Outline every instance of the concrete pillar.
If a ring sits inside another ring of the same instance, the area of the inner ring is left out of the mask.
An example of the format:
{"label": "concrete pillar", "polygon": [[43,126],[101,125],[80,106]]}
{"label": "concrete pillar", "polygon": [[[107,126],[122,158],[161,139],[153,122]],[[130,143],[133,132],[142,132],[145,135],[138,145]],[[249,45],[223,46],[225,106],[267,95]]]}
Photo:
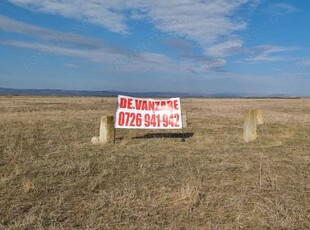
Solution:
{"label": "concrete pillar", "polygon": [[113,143],[114,139],[114,117],[112,116],[106,116],[106,115],[101,117],[100,128],[99,143],[102,144],[109,143]]}
{"label": "concrete pillar", "polygon": [[244,125],[243,138],[245,142],[249,142],[254,140],[257,139],[257,118],[256,114],[257,114],[255,110],[254,110],[249,109],[244,112]]}
{"label": "concrete pillar", "polygon": [[182,112],[181,110],[182,116],[182,128],[187,128],[188,124],[187,113],[186,107],[182,108]]}

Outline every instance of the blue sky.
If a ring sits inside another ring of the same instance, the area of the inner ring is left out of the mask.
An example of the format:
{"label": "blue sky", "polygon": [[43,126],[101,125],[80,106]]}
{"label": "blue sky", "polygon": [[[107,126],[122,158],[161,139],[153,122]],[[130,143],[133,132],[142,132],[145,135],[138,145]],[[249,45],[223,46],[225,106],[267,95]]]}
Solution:
{"label": "blue sky", "polygon": [[116,0],[5,0],[0,2],[0,87],[19,88],[34,88],[100,90],[118,90],[132,92],[166,91],[196,93],[237,93],[266,95],[267,94],[310,95],[310,31],[307,25],[310,20],[310,0],[293,1],[251,0],[175,0],[168,1]]}

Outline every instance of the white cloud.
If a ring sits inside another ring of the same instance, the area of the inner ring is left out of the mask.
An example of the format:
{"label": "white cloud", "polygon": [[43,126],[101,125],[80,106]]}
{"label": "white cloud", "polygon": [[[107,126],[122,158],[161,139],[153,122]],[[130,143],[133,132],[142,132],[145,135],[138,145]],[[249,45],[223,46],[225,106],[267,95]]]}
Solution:
{"label": "white cloud", "polygon": [[222,60],[208,60],[204,57],[189,56],[180,61],[175,61],[166,55],[158,53],[152,53],[141,50],[137,51],[105,44],[102,40],[76,34],[56,31],[36,26],[22,22],[0,15],[0,30],[22,34],[34,38],[34,42],[19,40],[0,40],[0,44],[20,48],[36,50],[37,52],[24,61],[26,64],[40,60],[54,54],[86,59],[92,62],[103,64],[107,68],[116,71],[163,71],[170,72],[177,71],[189,72],[203,72],[223,66],[225,62]]}
{"label": "white cloud", "polygon": [[231,56],[241,51],[242,46],[244,41],[238,38],[236,39],[234,39],[228,40],[224,42],[216,44],[207,48],[206,53],[207,54],[214,57],[226,57]]}
{"label": "white cloud", "polygon": [[[91,61],[118,66],[122,66],[122,70],[135,68],[148,69],[157,69],[160,64],[164,70],[165,66],[181,68],[181,63],[193,72],[199,72],[219,68],[225,65],[227,57],[241,52],[249,55],[246,61],[254,62],[275,61],[284,61],[290,58],[282,53],[292,51],[292,48],[265,45],[253,47],[251,50],[242,48],[243,40],[234,34],[238,31],[246,29],[247,23],[240,17],[235,17],[237,10],[241,7],[255,7],[261,0],[173,0],[169,1],[163,0],[152,1],[138,0],[130,0],[126,1],[118,0],[90,0],[86,1],[82,0],[9,0],[10,2],[22,7],[35,11],[60,15],[64,17],[73,18],[89,23],[96,23],[113,32],[124,34],[130,33],[128,21],[133,19],[147,21],[160,31],[193,41],[201,46],[204,56],[198,56],[188,52],[183,53],[183,60],[177,63],[166,55],[155,53],[132,51],[107,45],[101,40],[80,35],[76,33],[66,33],[47,29],[17,21],[4,16],[0,16],[0,29],[11,32],[20,33],[42,39],[46,42],[35,47],[30,43],[12,41],[11,46],[42,50],[48,50],[52,53],[63,55],[86,58]],[[294,7],[285,3],[274,3],[269,6],[274,12],[291,13],[298,10]],[[59,45],[52,44],[60,41],[66,43]],[[138,66],[130,67],[131,63]]]}
{"label": "white cloud", "polygon": [[269,9],[270,13],[278,15],[284,15],[294,13],[298,11],[299,10],[295,7],[289,4],[285,3],[274,3],[270,5]]}
{"label": "white cloud", "polygon": [[189,39],[199,42],[202,46],[204,48],[213,43],[218,41],[218,39],[224,36],[229,36],[236,31],[246,29],[246,23],[241,21],[235,21],[231,19],[231,17],[236,9],[247,2],[246,0],[239,0],[233,1],[229,0],[211,1],[172,1],[158,0],[160,1],[148,2],[144,1],[140,5],[147,10],[147,16],[154,24],[156,28],[164,32],[173,33],[180,36],[184,36]]}
{"label": "white cloud", "polygon": [[299,69],[303,67],[309,67],[310,65],[310,57],[308,56],[303,56],[305,57],[301,57],[296,60],[295,65],[297,69]]}
{"label": "white cloud", "polygon": [[36,50],[36,52],[23,61],[24,67],[27,69],[34,65],[38,64],[40,60],[54,54],[78,58],[82,58],[102,65],[107,71],[114,72],[142,72],[140,71],[163,72],[167,73],[186,72],[190,68],[194,68],[191,63],[185,62],[175,62],[167,56],[162,54],[143,52],[136,56],[127,56],[126,54],[106,52],[102,49],[91,50],[66,47],[52,46],[52,45],[10,40],[8,41],[4,40],[0,40],[0,45],[4,45],[19,48]]}
{"label": "white cloud", "polygon": [[61,46],[68,44],[68,43],[86,47],[89,48],[94,48],[103,47],[104,45],[102,41],[98,39],[80,35],[73,33],[74,32],[81,32],[82,27],[77,27],[72,29],[72,32],[67,33],[43,28],[12,19],[8,17],[0,15],[0,30],[22,34],[36,38],[42,39],[47,41],[54,45]]}
{"label": "white cloud", "polygon": [[209,70],[211,69],[223,67],[226,63],[227,62],[223,59],[217,58],[213,59],[211,59],[204,62],[204,65],[200,68],[202,68],[201,71],[205,70]]}
{"label": "white cloud", "polygon": [[91,22],[99,24],[105,27],[113,32],[122,33],[127,33],[127,27],[125,23],[125,16],[122,14],[120,6],[122,5],[122,0],[115,0],[111,1],[105,0],[101,1],[93,0],[86,1],[82,0],[78,0],[74,1],[70,0],[65,0],[61,1],[57,0],[9,0],[10,2],[22,7],[36,11],[53,14],[58,14],[64,17],[76,18],[80,20],[85,19]]}
{"label": "white cloud", "polygon": [[286,53],[299,49],[295,47],[285,47],[269,45],[259,45],[261,46],[252,47],[252,49],[247,49],[245,52],[249,54],[252,57],[247,58],[246,61],[255,62],[264,62],[283,61],[287,61],[291,59]]}
{"label": "white cloud", "polygon": [[138,20],[144,19],[154,24],[155,28],[163,32],[170,33],[181,36],[199,43],[205,51],[209,46],[217,43],[225,39],[229,39],[232,34],[237,31],[243,30],[248,26],[246,22],[239,20],[233,20],[234,13],[240,7],[246,5],[250,7],[257,4],[258,0],[208,0],[204,1],[196,0],[173,0],[169,1],[165,0],[150,1],[140,0],[130,0],[126,1],[118,0],[100,0],[90,0],[86,1],[82,0],[65,0],[61,1],[57,0],[8,0],[16,5],[37,11],[54,14],[58,14],[67,17],[81,19],[86,18],[88,21],[99,24],[113,32],[122,33],[129,33],[130,29],[127,24],[127,20],[133,19]]}

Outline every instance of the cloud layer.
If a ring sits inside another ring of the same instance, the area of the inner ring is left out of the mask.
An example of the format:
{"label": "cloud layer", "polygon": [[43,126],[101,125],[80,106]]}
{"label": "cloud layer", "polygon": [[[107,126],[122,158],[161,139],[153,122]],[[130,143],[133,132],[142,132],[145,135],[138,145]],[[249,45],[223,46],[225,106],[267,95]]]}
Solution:
{"label": "cloud layer", "polygon": [[[80,35],[82,27],[70,32],[61,32],[33,25],[0,15],[0,30],[32,37],[34,41],[24,40],[0,40],[0,44],[15,47],[37,50],[37,58],[50,54],[54,54],[80,58],[102,64],[111,71],[171,71],[197,74],[219,69],[227,64],[227,58],[240,53],[249,55],[243,60],[253,62],[286,60],[288,58],[278,54],[291,51],[293,49],[272,45],[262,45],[247,49],[243,48],[244,42],[237,32],[247,29],[247,24],[244,18],[237,16],[238,10],[254,8],[261,0],[173,0],[169,1],[163,0],[154,1],[136,0],[125,1],[121,0],[90,0],[86,1],[82,0],[7,0],[16,5],[37,12],[60,15],[66,18],[74,18],[81,21],[84,28],[89,23],[97,24],[113,33],[127,36],[131,35],[130,21],[135,20],[147,22],[163,34],[176,38],[164,41],[169,46],[178,49],[180,58],[176,59],[166,54],[152,52],[145,50],[130,50],[126,48],[108,44],[101,39]],[[287,13],[296,12],[295,8],[287,4],[270,4],[271,9],[283,10]],[[193,43],[201,49],[199,54],[192,52]]]}
{"label": "cloud layer", "polygon": [[53,14],[57,14],[65,17],[83,19],[100,25],[113,32],[118,33],[127,34],[131,32],[126,22],[132,19],[137,20],[146,20],[161,32],[170,33],[197,42],[205,50],[208,55],[213,53],[208,53],[207,49],[211,44],[226,42],[234,32],[243,30],[248,26],[245,21],[233,19],[234,14],[240,7],[245,6],[250,7],[259,0],[210,0],[206,1],[194,0],[173,0],[169,1],[163,0],[152,1],[136,0],[130,0],[126,1],[118,0],[100,0],[87,0],[89,1],[79,0],[74,1],[68,0],[59,1],[57,0],[10,0],[10,2],[19,6],[36,11]]}

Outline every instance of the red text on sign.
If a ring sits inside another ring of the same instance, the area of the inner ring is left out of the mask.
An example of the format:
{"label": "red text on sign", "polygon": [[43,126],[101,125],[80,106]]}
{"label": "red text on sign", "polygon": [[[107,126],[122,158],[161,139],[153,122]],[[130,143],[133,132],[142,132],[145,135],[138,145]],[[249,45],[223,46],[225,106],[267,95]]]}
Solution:
{"label": "red text on sign", "polygon": [[178,110],[179,108],[179,104],[178,100],[162,100],[158,101],[150,100],[145,100],[135,99],[135,101],[134,102],[132,98],[125,98],[121,97],[119,101],[119,107],[122,109],[132,109],[148,111],[152,111],[171,110]]}
{"label": "red text on sign", "polygon": [[144,114],[144,116],[140,113],[120,112],[119,115],[118,120],[118,124],[121,128],[121,126],[138,127],[144,126],[145,127],[152,127],[156,128],[163,127],[180,127],[180,115],[177,113],[169,115],[165,114]]}

